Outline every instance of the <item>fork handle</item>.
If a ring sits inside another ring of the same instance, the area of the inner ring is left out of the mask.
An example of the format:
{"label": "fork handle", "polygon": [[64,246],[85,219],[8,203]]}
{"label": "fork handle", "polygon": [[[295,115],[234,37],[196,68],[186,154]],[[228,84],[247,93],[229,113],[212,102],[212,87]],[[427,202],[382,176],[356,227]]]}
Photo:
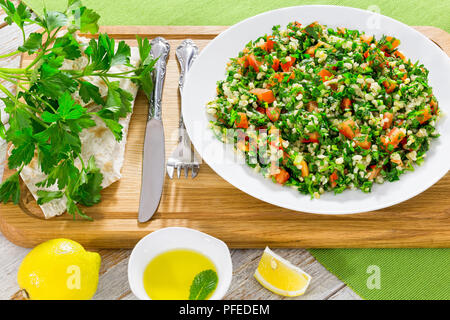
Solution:
{"label": "fork handle", "polygon": [[[186,39],[176,48],[176,56],[180,65],[181,73],[180,71],[179,86],[180,95],[182,96],[183,89],[186,75],[195,59],[198,55],[199,49],[191,39]],[[180,121],[179,126],[180,142],[185,137],[186,131],[183,119],[182,112],[180,112]]]}

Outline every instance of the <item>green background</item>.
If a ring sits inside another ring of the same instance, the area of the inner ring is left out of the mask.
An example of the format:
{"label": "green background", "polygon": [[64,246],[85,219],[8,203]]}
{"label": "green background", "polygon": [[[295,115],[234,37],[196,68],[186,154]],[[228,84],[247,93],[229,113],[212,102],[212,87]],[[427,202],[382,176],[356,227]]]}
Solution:
{"label": "green background", "polygon": [[[381,14],[386,15],[410,25],[430,25],[438,27],[450,32],[450,0],[379,0],[363,1],[351,0],[317,1],[271,0],[146,0],[84,0],[83,4],[94,9],[102,15],[100,23],[104,25],[231,25],[244,19],[266,11],[289,6],[312,4],[323,4],[349,6],[363,9],[367,9],[371,6],[378,6]],[[63,9],[67,1],[63,0],[25,0],[36,10],[42,13],[43,3],[50,9],[56,8]]]}
{"label": "green background", "polygon": [[[171,0],[143,0],[139,1],[121,0],[84,0],[84,4],[96,10],[102,16],[100,23],[104,25],[231,25],[245,18],[270,10],[283,7],[308,4],[327,4],[349,6],[367,9],[371,6],[377,6],[382,13],[410,25],[432,25],[450,32],[450,0],[413,1],[409,0],[354,1],[356,0],[326,1],[253,0],[249,1],[231,0],[226,1],[198,0],[183,1]],[[367,299],[450,299],[450,249],[318,249],[310,251],[322,264],[352,288],[358,294]],[[381,289],[368,289],[367,280],[370,275],[367,271],[368,266],[379,266],[381,283]],[[66,1],[56,0],[48,0],[44,2],[48,9],[64,9]],[[24,2],[29,4],[38,12],[42,12],[43,0],[28,0]]]}

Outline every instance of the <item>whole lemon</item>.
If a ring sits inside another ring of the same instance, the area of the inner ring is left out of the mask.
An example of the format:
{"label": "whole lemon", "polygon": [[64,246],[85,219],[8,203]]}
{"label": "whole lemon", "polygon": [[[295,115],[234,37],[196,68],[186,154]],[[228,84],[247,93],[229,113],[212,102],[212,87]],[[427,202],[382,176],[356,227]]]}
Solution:
{"label": "whole lemon", "polygon": [[66,239],[53,239],[36,246],[24,259],[19,269],[17,278],[19,286],[25,291],[30,299],[43,300],[80,300],[91,299],[95,293],[97,289],[101,259],[98,253],[86,251],[80,244],[74,241]]}

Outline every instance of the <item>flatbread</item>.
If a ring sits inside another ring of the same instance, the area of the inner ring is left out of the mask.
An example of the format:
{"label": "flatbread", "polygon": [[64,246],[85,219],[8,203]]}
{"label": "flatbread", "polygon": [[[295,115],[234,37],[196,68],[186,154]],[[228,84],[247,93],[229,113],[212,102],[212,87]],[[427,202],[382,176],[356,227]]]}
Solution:
{"label": "flatbread", "polygon": [[[131,116],[131,112],[127,117],[119,120],[123,128],[123,139],[118,143],[112,133],[106,126],[100,118],[93,116],[96,126],[91,128],[85,129],[80,133],[80,139],[82,144],[81,155],[85,163],[89,160],[91,156],[95,157],[96,164],[103,175],[102,187],[106,188],[121,178],[121,171],[123,164],[128,131]],[[38,162],[37,157],[35,157],[30,164],[24,167],[21,173],[21,177],[24,182],[35,199],[38,200],[37,191],[40,190],[57,191],[58,189],[56,185],[46,188],[37,188],[35,184],[46,179],[47,175],[41,171]],[[66,210],[66,198],[65,197],[51,201],[40,206],[46,219],[63,214]],[[109,78],[113,81],[120,81],[120,88],[130,92],[133,96],[132,108],[134,103],[138,90],[138,86],[128,79],[118,78]],[[86,77],[82,80],[88,81],[98,86],[103,97],[107,96],[107,87],[99,77]],[[66,61],[63,67],[67,69],[73,68],[74,69],[82,68],[86,65],[87,61],[86,57],[82,57],[74,61]],[[76,93],[73,97],[77,103],[88,108],[89,112],[98,110],[100,106],[93,104],[86,105]],[[111,68],[110,73],[117,73],[126,71],[132,69],[127,66],[115,66]],[[139,62],[137,48],[132,48],[131,63],[136,66]],[[88,43],[88,39],[79,37],[79,42]],[[79,159],[76,159],[75,163],[78,168],[81,168],[81,163]]]}

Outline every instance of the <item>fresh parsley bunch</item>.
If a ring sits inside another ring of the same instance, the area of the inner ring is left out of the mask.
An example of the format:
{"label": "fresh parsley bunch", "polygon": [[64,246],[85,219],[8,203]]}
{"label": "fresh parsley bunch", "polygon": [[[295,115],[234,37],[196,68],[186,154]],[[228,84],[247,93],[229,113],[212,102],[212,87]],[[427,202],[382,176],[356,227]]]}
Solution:
{"label": "fresh parsley bunch", "polygon": [[[45,180],[38,183],[38,187],[58,186],[58,191],[38,190],[38,204],[42,204],[65,197],[67,201],[67,211],[72,215],[87,218],[78,205],[91,206],[98,203],[101,198],[100,194],[103,177],[93,157],[86,162],[81,157],[81,143],[79,135],[82,130],[95,126],[93,115],[100,117],[119,142],[122,138],[122,127],[118,121],[132,111],[131,104],[133,98],[131,93],[119,87],[119,81],[110,81],[111,77],[130,79],[141,87],[148,96],[152,93],[153,86],[151,74],[156,60],[151,57],[149,40],[137,38],[141,62],[138,68],[130,64],[131,49],[123,40],[116,45],[115,41],[106,34],[100,34],[97,40],[91,39],[88,46],[78,43],[75,36],[76,32],[97,34],[99,28],[98,23],[100,16],[94,11],[83,6],[80,0],[69,0],[65,12],[45,11],[42,17],[33,16],[27,6],[21,3],[16,6],[8,0],[0,0],[0,5],[7,14],[5,22],[19,26],[23,36],[23,44],[14,52],[1,56],[0,59],[24,52],[34,56],[34,60],[26,67],[17,69],[0,68],[0,78],[18,86],[14,95],[0,83],[0,89],[6,96],[3,100],[6,112],[9,116],[9,130],[0,123],[0,137],[12,143],[14,147],[8,160],[9,168],[18,170],[0,185],[0,202],[19,202],[20,196],[19,173],[36,155],[41,169],[48,176]],[[66,70],[62,69],[64,60],[76,60],[83,55],[88,58],[88,63],[82,70]],[[82,79],[87,76],[100,77],[108,88],[106,99],[101,96],[99,88],[93,84]],[[85,104],[92,102],[102,107],[97,111],[93,112],[75,102],[72,97],[77,92]],[[31,33],[27,38],[23,27],[32,24],[40,26],[40,32]],[[130,71],[111,74],[110,69],[116,65],[125,65],[131,67]],[[77,158],[81,163],[81,169],[74,164]]]}

